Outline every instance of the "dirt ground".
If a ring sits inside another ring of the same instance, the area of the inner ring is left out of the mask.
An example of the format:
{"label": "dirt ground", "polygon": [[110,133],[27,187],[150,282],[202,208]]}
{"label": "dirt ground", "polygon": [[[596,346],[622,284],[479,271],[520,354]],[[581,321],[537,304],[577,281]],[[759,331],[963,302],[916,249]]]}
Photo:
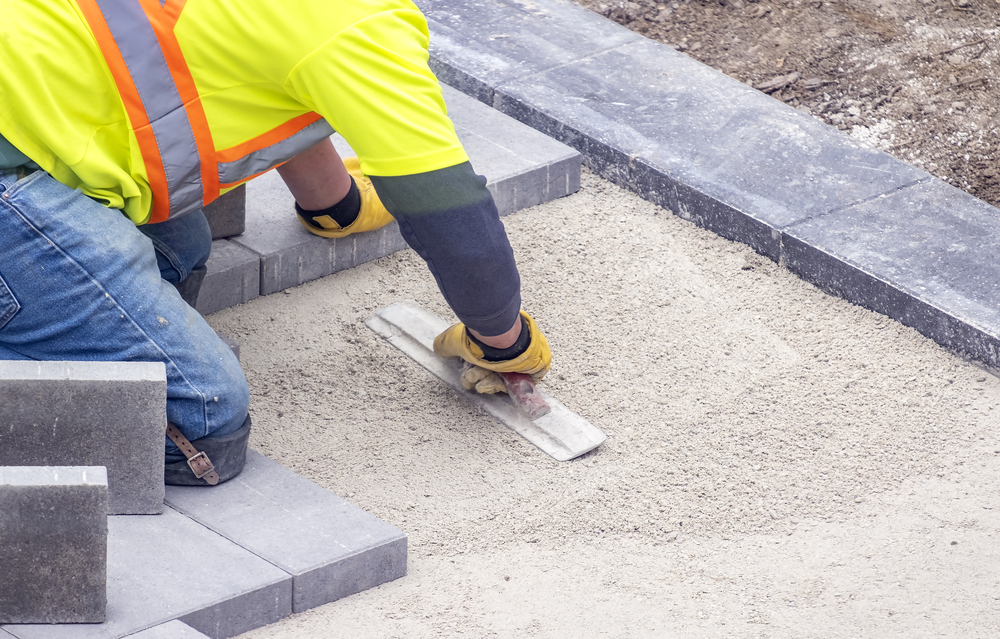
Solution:
{"label": "dirt ground", "polygon": [[215,329],[238,340],[252,392],[252,446],[409,534],[408,576],[247,634],[242,639],[295,639],[655,637],[714,638],[998,637],[1000,627],[1000,381],[894,321],[828,296],[740,244],[728,242],[585,172],[580,193],[504,218],[522,271],[525,306],[547,333],[554,352],[554,367],[544,383],[548,391],[608,434],[606,444],[576,461],[557,463],[453,393],[362,324],[376,310],[407,297],[445,317],[450,315],[424,265],[410,250],[210,316]]}
{"label": "dirt ground", "polygon": [[997,68],[1000,57],[1000,4],[995,0],[683,0],[668,2],[653,0],[577,0],[580,4],[653,39],[667,43],[698,60],[825,121],[992,204],[1000,206],[1000,177],[997,156],[1000,89]]}

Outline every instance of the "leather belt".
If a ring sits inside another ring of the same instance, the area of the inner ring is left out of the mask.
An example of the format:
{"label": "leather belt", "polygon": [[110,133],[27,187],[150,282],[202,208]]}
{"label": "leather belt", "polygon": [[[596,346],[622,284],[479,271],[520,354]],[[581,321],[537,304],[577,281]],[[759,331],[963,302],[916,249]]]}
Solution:
{"label": "leather belt", "polygon": [[187,463],[196,477],[203,480],[208,484],[213,486],[219,484],[220,478],[207,454],[203,452],[199,452],[187,438],[172,424],[167,422],[166,434],[178,447],[187,459]]}

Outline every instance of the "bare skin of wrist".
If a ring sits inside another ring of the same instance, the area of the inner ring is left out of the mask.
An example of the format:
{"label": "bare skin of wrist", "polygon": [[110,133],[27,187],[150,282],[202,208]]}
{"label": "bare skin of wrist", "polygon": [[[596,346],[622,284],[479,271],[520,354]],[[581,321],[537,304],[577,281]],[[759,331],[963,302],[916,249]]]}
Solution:
{"label": "bare skin of wrist", "polygon": [[472,335],[483,343],[491,347],[499,349],[503,349],[511,347],[517,340],[522,329],[522,325],[520,317],[518,317],[511,329],[500,335],[492,336],[483,336],[472,329],[468,329]]}
{"label": "bare skin of wrist", "polygon": [[326,139],[300,153],[276,169],[299,205],[304,209],[310,211],[320,211],[336,205],[346,196],[350,189],[351,178],[330,139]]}

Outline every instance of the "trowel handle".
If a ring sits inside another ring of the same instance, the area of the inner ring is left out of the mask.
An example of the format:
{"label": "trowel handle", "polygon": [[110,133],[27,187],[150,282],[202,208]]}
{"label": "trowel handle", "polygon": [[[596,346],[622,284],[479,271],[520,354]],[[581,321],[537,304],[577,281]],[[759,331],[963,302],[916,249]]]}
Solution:
{"label": "trowel handle", "polygon": [[507,389],[508,394],[515,404],[519,408],[533,421],[549,413],[551,409],[542,396],[536,389],[530,377],[522,373],[500,373]]}

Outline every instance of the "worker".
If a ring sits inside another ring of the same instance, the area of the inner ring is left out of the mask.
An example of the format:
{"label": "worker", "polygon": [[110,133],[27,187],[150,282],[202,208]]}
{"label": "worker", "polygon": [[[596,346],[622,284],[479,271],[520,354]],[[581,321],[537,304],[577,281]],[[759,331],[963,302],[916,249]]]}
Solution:
{"label": "worker", "polygon": [[[437,337],[437,353],[469,362],[464,383],[485,393],[501,389],[494,371],[529,373],[537,382],[548,370],[551,357],[544,335],[521,307],[520,282],[511,247],[484,178],[476,175],[447,115],[440,87],[428,67],[427,21],[409,0],[287,0],[53,0],[6,4],[0,27],[0,312],[0,360],[162,361],[167,373],[166,483],[210,486],[235,476],[243,468],[250,429],[248,384],[233,353],[181,296],[194,299],[212,243],[202,207],[245,181],[276,167],[295,199],[299,222],[312,233],[331,238],[378,228],[395,218],[407,243],[426,261],[443,295],[460,321]],[[329,140],[336,129],[359,155],[342,161]]]}

